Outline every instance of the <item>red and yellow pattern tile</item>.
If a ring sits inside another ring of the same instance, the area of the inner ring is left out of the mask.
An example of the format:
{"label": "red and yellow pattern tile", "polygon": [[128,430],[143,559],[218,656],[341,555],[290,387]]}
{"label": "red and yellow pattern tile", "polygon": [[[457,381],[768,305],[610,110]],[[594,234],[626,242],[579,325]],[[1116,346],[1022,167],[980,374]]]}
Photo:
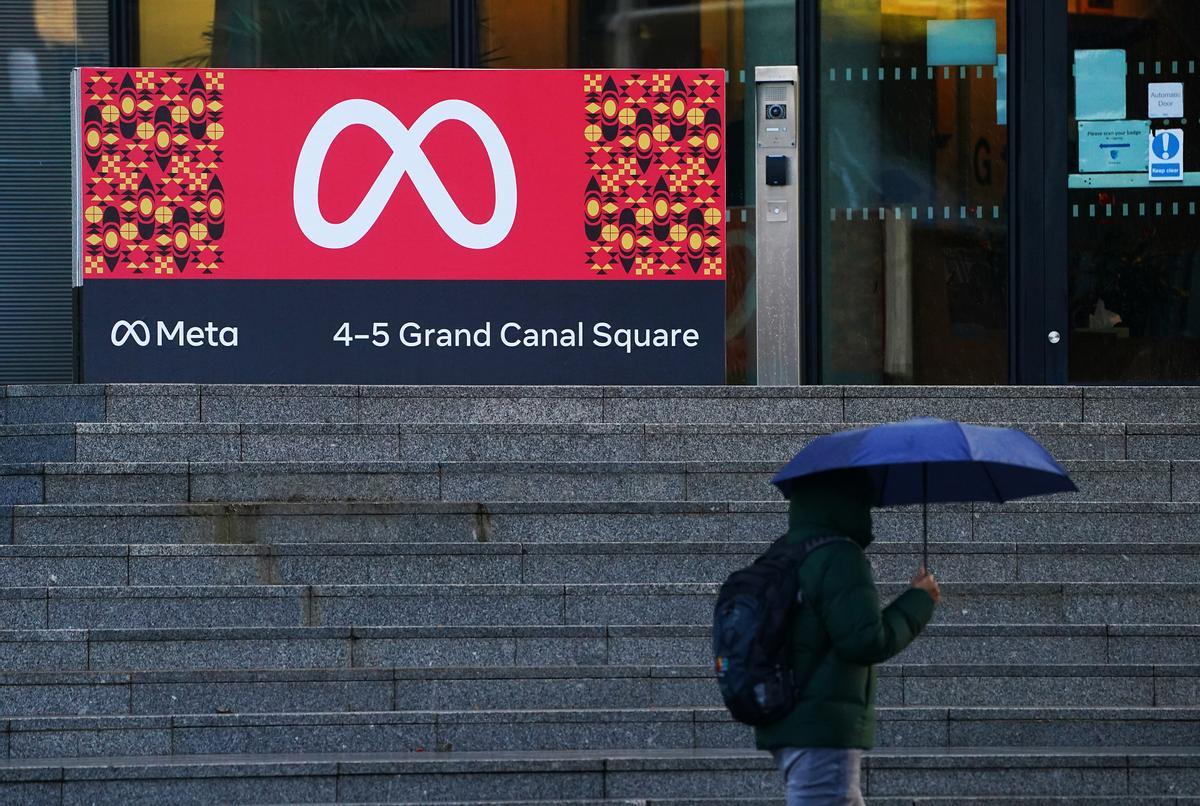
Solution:
{"label": "red and yellow pattern tile", "polygon": [[724,277],[722,227],[724,218],[722,93],[724,88],[723,70],[679,75],[664,71],[587,73],[584,77],[586,158],[591,174],[584,193],[585,230],[589,244],[587,267],[593,275],[657,278],[691,274],[715,279]]}
{"label": "red and yellow pattern tile", "polygon": [[218,171],[221,161],[223,71],[113,70],[93,69],[83,76],[82,114],[83,228],[83,273],[87,276],[214,274],[222,267],[221,240],[225,227],[225,198]]}

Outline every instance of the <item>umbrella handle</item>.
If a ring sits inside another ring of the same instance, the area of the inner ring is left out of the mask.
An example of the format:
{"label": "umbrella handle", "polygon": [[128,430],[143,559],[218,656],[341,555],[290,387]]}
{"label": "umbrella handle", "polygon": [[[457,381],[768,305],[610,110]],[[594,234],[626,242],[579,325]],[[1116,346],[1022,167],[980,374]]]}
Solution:
{"label": "umbrella handle", "polygon": [[931,573],[929,568],[928,559],[928,486],[927,482],[928,468],[928,463],[922,463],[922,515],[923,537],[922,565],[927,573]]}
{"label": "umbrella handle", "polygon": [[931,573],[929,568],[928,553],[927,513],[927,503],[923,503],[922,513],[923,533],[922,566],[927,573]]}

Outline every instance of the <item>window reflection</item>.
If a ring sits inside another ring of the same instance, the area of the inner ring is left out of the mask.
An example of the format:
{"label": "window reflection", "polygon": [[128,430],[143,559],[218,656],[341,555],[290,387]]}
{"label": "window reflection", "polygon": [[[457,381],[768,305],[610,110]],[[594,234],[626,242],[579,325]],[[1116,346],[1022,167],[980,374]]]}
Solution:
{"label": "window reflection", "polygon": [[[837,383],[1005,383],[1008,373],[1007,134],[1004,99],[1007,3],[1002,0],[827,0],[821,3],[821,214],[823,381]],[[983,21],[988,35],[980,48],[977,25],[937,28],[930,21]],[[931,63],[935,47],[957,61]]]}
{"label": "window reflection", "polygon": [[142,0],[139,4],[140,64],[153,65],[244,67],[370,67],[451,66],[450,4],[415,0]]}
{"label": "window reflection", "polygon": [[[1147,173],[1082,173],[1076,122],[1072,119],[1068,232],[1069,379],[1073,382],[1098,383],[1196,382],[1200,377],[1200,246],[1195,235],[1200,194],[1192,182],[1150,184]],[[1161,82],[1182,83],[1187,117],[1170,121],[1150,120],[1151,128],[1181,128],[1185,131],[1184,171],[1200,171],[1196,148],[1200,135],[1194,128],[1196,98],[1200,98],[1200,23],[1193,0],[1124,0],[1103,4],[1093,0],[1071,0],[1069,22],[1069,48],[1076,50],[1117,50],[1124,54],[1126,119],[1146,121],[1149,117],[1148,84]],[[1074,97],[1068,107],[1075,114]]]}

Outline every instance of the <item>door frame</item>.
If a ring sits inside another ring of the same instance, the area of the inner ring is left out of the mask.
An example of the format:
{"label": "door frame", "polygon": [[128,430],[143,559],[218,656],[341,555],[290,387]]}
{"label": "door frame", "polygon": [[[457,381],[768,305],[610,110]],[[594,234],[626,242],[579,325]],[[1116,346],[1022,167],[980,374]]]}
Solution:
{"label": "door frame", "polygon": [[[1067,46],[1068,11],[1065,3],[1043,0],[1008,0],[1008,58],[1009,306],[1009,384],[1037,385],[1066,383],[1069,337],[1066,233],[1068,222],[1067,177],[1069,152],[1070,55]],[[819,383],[821,354],[819,175],[819,0],[796,0],[797,44],[796,63],[799,67],[801,110],[800,150],[803,166],[801,260],[805,344],[803,375],[806,383]],[[1060,333],[1060,342],[1051,345],[1048,335],[1052,330]]]}
{"label": "door frame", "polygon": [[[1065,3],[1036,0],[1009,0],[1009,97],[1010,269],[1010,384],[1066,384],[1069,341],[1067,255],[1069,139],[1068,134],[1071,62],[1067,46],[1068,9]],[[1051,342],[1051,332],[1059,333],[1058,342]]]}

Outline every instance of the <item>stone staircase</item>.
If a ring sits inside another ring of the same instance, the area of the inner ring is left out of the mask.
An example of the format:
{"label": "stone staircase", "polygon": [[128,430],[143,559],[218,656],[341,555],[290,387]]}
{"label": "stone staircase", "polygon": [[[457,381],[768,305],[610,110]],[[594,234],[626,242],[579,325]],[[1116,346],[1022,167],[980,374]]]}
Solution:
{"label": "stone staircase", "polygon": [[[786,388],[226,387],[126,386],[0,387],[0,606],[0,803],[287,803],[764,804],[781,802],[779,775],[723,710],[708,668],[711,607],[719,582],[784,529],[786,507],[767,480],[776,467],[815,436],[858,423],[925,415],[1019,424],[1063,459],[1081,494],[1014,504],[936,507],[931,513],[931,564],[943,583],[943,604],[923,638],[880,672],[879,747],[864,762],[864,787],[872,806],[1034,804],[1200,804],[1200,388]],[[918,510],[880,511],[871,556],[884,594],[900,592],[920,557]]]}

